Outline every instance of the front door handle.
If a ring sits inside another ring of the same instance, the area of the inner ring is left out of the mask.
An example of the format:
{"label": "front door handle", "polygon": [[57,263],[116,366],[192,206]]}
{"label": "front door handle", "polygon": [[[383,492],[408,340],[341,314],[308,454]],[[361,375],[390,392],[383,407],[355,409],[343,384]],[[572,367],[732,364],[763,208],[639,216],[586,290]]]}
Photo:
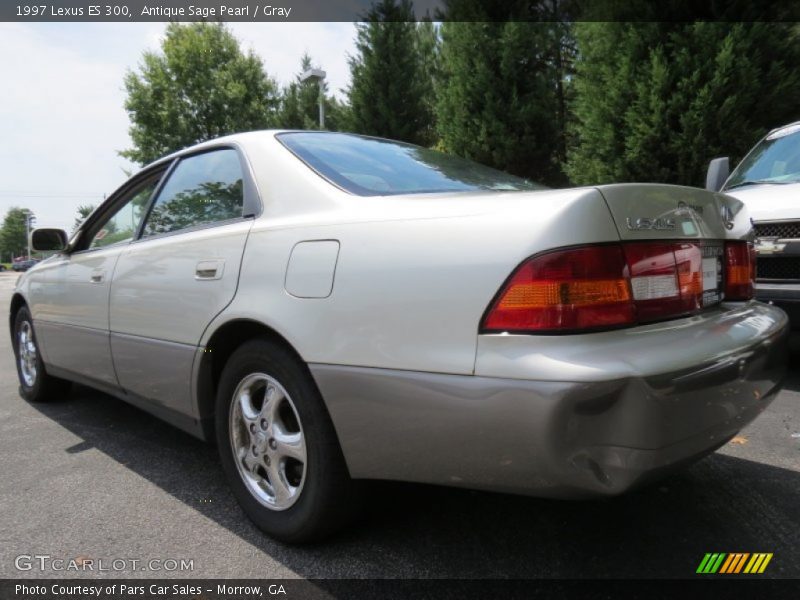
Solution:
{"label": "front door handle", "polygon": [[105,270],[101,269],[94,269],[91,274],[90,281],[93,283],[102,283],[105,278]]}
{"label": "front door handle", "polygon": [[223,274],[225,260],[205,260],[197,263],[195,275],[195,279],[204,281],[209,280],[217,280],[221,278]]}

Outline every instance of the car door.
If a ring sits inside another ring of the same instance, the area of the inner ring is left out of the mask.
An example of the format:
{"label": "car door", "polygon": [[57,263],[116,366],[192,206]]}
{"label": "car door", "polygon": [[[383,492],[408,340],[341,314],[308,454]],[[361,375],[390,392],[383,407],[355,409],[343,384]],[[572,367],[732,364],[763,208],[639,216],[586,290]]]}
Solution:
{"label": "car door", "polygon": [[224,147],[182,157],[170,172],[152,204],[138,239],[125,248],[118,261],[110,290],[110,323],[112,355],[120,385],[128,392],[186,416],[191,414],[191,372],[200,339],[207,325],[233,298],[237,287],[240,263],[253,217],[260,205],[244,156],[237,148]]}
{"label": "car door", "polygon": [[109,295],[111,278],[119,256],[134,238],[146,208],[164,172],[162,168],[142,175],[125,186],[108,201],[84,226],[74,250],[56,257],[43,269],[41,285],[37,286],[29,299],[36,323],[37,335],[49,368],[64,371],[66,375],[117,388],[118,383],[111,356],[109,337]]}

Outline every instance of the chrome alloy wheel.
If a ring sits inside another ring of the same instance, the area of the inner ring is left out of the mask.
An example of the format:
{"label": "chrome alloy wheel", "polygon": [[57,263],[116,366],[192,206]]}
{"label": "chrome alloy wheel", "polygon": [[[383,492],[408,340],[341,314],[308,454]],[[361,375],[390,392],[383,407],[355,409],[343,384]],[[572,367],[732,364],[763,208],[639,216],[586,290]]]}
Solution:
{"label": "chrome alloy wheel", "polygon": [[244,378],[235,390],[231,404],[229,422],[231,446],[239,473],[252,495],[267,508],[278,511],[290,508],[299,499],[306,476],[307,453],[304,435],[297,411],[289,395],[282,385],[268,375],[261,373],[253,373]]}
{"label": "chrome alloy wheel", "polygon": [[32,328],[29,321],[24,321],[21,325],[18,332],[18,357],[21,375],[26,386],[30,388],[35,385],[37,376],[37,349],[34,341]]}

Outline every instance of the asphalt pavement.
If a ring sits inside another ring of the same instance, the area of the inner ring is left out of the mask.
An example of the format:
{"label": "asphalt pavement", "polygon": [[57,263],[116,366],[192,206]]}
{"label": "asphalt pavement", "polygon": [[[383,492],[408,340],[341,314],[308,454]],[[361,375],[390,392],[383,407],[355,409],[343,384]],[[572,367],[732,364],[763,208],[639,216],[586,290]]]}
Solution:
{"label": "asphalt pavement", "polygon": [[[3,332],[0,345],[0,577],[67,577],[84,576],[218,578],[560,578],[691,578],[706,552],[767,552],[775,554],[763,577],[800,578],[800,343],[793,343],[792,373],[784,390],[768,409],[736,439],[697,464],[650,487],[615,499],[596,501],[557,501],[409,484],[383,483],[372,485],[368,507],[357,524],[331,540],[313,546],[293,547],[274,542],[252,526],[226,487],[215,449],[119,400],[78,385],[62,402],[31,406],[20,398],[9,337]],[[98,573],[55,569],[51,560],[103,561],[108,570]],[[17,274],[0,273],[0,306],[7,306]],[[192,570],[165,570],[181,559],[192,561]],[[40,568],[33,556],[47,556],[45,570]],[[141,568],[152,559],[161,562]]]}

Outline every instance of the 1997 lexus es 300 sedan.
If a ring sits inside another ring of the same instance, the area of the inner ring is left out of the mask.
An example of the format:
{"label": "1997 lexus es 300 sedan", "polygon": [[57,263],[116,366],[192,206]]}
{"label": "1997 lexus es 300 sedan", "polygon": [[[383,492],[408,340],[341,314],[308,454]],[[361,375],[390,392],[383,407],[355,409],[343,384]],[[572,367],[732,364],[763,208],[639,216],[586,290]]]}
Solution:
{"label": "1997 lexus es 300 sedan", "polygon": [[31,234],[35,248],[57,252],[20,277],[9,311],[22,397],[35,402],[64,396],[68,381],[82,382],[124,399],[200,437],[217,441],[224,470],[243,509],[262,530],[284,541],[316,539],[342,525],[358,506],[359,480],[385,478],[556,497],[612,496],[717,449],[763,410],[775,396],[785,373],[787,318],[780,309],[753,301],[754,264],[750,221],[742,203],[726,195],[685,187],[633,184],[554,190],[435,151],[386,140],[328,132],[263,131],[239,134],[194,146],[150,164],[106,200],[69,240],[61,230],[40,229]]}

